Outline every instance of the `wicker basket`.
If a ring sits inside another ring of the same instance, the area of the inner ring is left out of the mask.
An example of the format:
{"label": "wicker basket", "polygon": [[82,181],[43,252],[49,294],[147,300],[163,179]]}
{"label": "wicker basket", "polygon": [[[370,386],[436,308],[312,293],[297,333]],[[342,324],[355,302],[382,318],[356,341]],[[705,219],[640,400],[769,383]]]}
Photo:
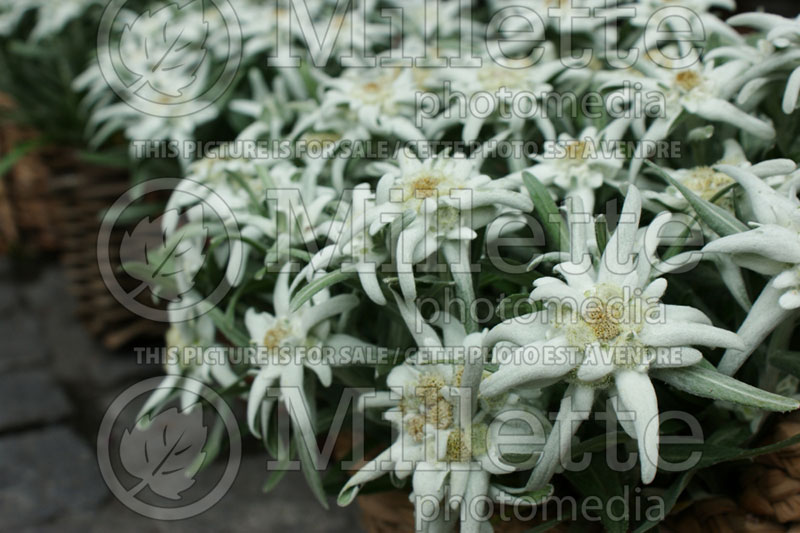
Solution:
{"label": "wicker basket", "polygon": [[[61,260],[70,284],[70,290],[77,301],[77,314],[88,330],[109,349],[116,349],[140,337],[154,337],[163,335],[164,326],[141,318],[122,306],[111,293],[103,281],[97,257],[97,240],[101,222],[101,214],[129,188],[129,180],[126,173],[97,167],[79,166],[80,173],[60,176],[51,182],[54,197],[58,198],[53,215],[56,221],[62,253]],[[114,226],[111,237],[111,246],[118,248],[127,228]],[[123,285],[126,280],[120,272],[119,257],[111,257],[111,264],[105,267],[117,272],[117,277]],[[130,279],[130,283],[135,286],[134,280]]]}
{"label": "wicker basket", "polygon": [[[45,163],[41,153],[34,151],[23,156],[0,180],[0,254],[6,253],[13,247],[19,247],[28,251],[54,251],[58,249],[59,243],[54,227],[52,215],[53,200],[49,193],[50,169]],[[36,138],[36,133],[29,129],[10,123],[5,123],[0,126],[0,154],[8,154],[24,143],[30,142]],[[14,104],[0,93],[0,108],[8,109]]]}

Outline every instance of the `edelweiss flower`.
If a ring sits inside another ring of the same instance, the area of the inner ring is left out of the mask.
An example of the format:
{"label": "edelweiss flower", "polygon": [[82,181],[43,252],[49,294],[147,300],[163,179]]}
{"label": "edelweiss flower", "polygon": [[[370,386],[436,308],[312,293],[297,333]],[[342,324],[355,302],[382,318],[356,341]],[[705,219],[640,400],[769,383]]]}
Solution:
{"label": "edelweiss flower", "polygon": [[639,151],[631,162],[630,172],[631,181],[636,178],[641,167],[643,159],[651,154],[654,142],[667,138],[671,128],[684,111],[710,121],[717,121],[731,124],[756,137],[769,140],[775,138],[775,131],[771,123],[766,122],[741,109],[729,101],[733,96],[731,86],[750,66],[749,61],[733,60],[717,66],[714,61],[708,61],[704,65],[675,68],[666,68],[647,61],[640,61],[639,68],[649,77],[640,81],[647,90],[663,91],[665,99],[665,107],[659,116],[653,120],[641,139],[644,150]]}
{"label": "edelweiss flower", "polygon": [[[511,111],[511,103],[516,98],[525,97],[524,103],[520,102],[519,106],[532,106],[532,120],[541,131],[545,139],[555,139],[555,127],[542,110],[542,100],[553,88],[543,82],[567,67],[564,61],[557,60],[538,62],[531,66],[527,60],[508,60],[502,65],[490,57],[482,57],[480,67],[467,67],[455,69],[446,69],[437,76],[442,83],[451,83],[450,92],[459,95],[443,103],[449,107],[426,128],[428,135],[435,136],[454,124],[463,122],[462,139],[465,143],[472,143],[477,139],[485,123],[490,122],[506,123],[498,135],[506,131],[520,133],[525,123],[525,117]],[[475,101],[479,93],[481,104],[480,113],[475,113],[469,102]]]}
{"label": "edelweiss flower", "polygon": [[[472,509],[479,500],[489,498],[507,505],[529,505],[537,503],[524,498],[514,497],[490,482],[491,475],[513,472],[516,468],[501,459],[500,448],[491,426],[496,419],[508,423],[514,409],[518,415],[521,409],[538,419],[544,432],[548,423],[541,413],[521,403],[516,395],[510,394],[499,400],[487,401],[465,390],[475,391],[484,376],[482,342],[485,333],[467,334],[463,326],[447,317],[443,326],[444,345],[432,328],[422,318],[414,303],[396,298],[401,313],[420,348],[416,362],[407,362],[393,369],[386,379],[391,392],[382,392],[364,404],[375,406],[392,406],[384,415],[396,428],[399,436],[395,442],[351,477],[339,493],[339,505],[348,505],[355,497],[363,485],[393,470],[399,480],[412,476],[413,493],[410,500],[415,503],[418,518],[424,516],[419,507],[432,497],[446,505],[452,506],[454,517],[462,516],[461,531],[483,531],[489,524],[480,520],[486,513],[469,511],[458,513],[459,506]],[[445,518],[452,513],[440,512],[426,527],[426,531],[449,531],[454,520]],[[537,458],[539,448],[532,444],[522,452]],[[537,437],[543,440],[544,434],[530,434],[537,429],[528,426],[528,438]],[[451,363],[436,363],[449,358]]]}
{"label": "edelweiss flower", "polygon": [[[88,126],[93,132],[91,145],[97,147],[116,131],[123,129],[130,140],[172,140],[182,143],[194,140],[194,129],[200,125],[217,117],[219,110],[210,103],[200,110],[207,87],[206,82],[212,67],[203,45],[204,40],[187,31],[168,36],[174,41],[168,63],[163,63],[165,58],[155,56],[147,44],[149,39],[173,27],[176,18],[191,16],[192,9],[188,5],[180,7],[175,3],[140,15],[127,10],[121,11],[115,26],[119,31],[119,50],[115,52],[123,59],[124,68],[116,69],[117,78],[106,79],[97,64],[92,65],[73,82],[76,90],[90,90],[83,104],[93,109]],[[140,102],[169,105],[169,116],[157,116],[143,112],[123,102],[112,104],[113,99],[109,93],[112,89],[118,93],[133,95]],[[191,161],[182,150],[180,154],[182,163],[187,164]],[[99,50],[97,55],[110,52]],[[176,27],[182,27],[182,23],[177,23]]]}
{"label": "edelweiss flower", "polygon": [[731,176],[744,188],[755,219],[755,229],[721,238],[710,243],[703,248],[703,252],[717,252],[734,254],[734,261],[744,267],[772,277],[756,301],[738,332],[744,343],[745,347],[727,350],[719,366],[719,371],[732,376],[773,329],[784,321],[789,314],[800,307],[800,207],[795,188],[787,195],[775,191],[760,178],[747,170],[727,165],[720,165],[717,170]]}
{"label": "edelweiss flower", "polygon": [[[650,34],[643,33],[636,46],[643,48],[643,43],[656,43],[658,33],[668,29],[677,33],[686,32],[688,25],[693,37],[700,39],[708,39],[709,33],[720,35],[729,41],[738,42],[744,40],[731,27],[709,11],[713,8],[720,8],[733,11],[736,7],[734,0],[641,0],[634,3],[625,3],[617,7],[624,21],[629,20],[631,25],[649,30]],[[625,16],[632,8],[634,17],[629,18]],[[696,20],[697,24],[692,25]]]}
{"label": "edelweiss flower", "polygon": [[[396,251],[397,272],[402,293],[409,301],[417,298],[413,267],[439,249],[443,252],[457,285],[471,292],[472,284],[469,266],[469,242],[477,236],[474,230],[485,226],[500,214],[510,209],[527,212],[534,208],[529,196],[512,190],[521,186],[516,179],[492,179],[479,173],[474,162],[464,157],[435,157],[421,161],[405,152],[400,154],[398,167],[391,166],[377,185],[376,206],[364,214],[364,223],[370,227],[370,233],[374,234],[386,227],[392,228],[407,216],[411,218],[397,235],[390,236]],[[350,236],[345,234],[339,248],[346,246]],[[361,227],[362,222],[355,222],[356,227]]]}
{"label": "edelweiss flower", "polygon": [[[734,192],[730,187],[736,182],[728,175],[708,166],[701,166],[693,168],[672,170],[665,169],[675,180],[681,183],[703,200],[712,201],[732,213],[734,212]],[[724,143],[724,157],[715,165],[729,165],[748,170],[774,186],[783,185],[786,180],[786,175],[795,170],[796,166],[794,162],[788,159],[776,159],[763,161],[754,165],[748,161],[741,146],[734,139],[727,139]],[[749,311],[751,304],[740,269],[729,256],[721,254],[707,254],[704,258],[713,261],[722,279],[738,303],[744,310]],[[643,191],[646,208],[658,212],[665,206],[674,211],[692,212],[687,200],[676,188],[669,186],[663,191],[663,184],[650,184],[652,190]],[[701,223],[700,227],[708,242],[720,237],[706,225]]]}
{"label": "edelweiss flower", "polygon": [[[310,115],[294,131],[302,131],[319,119],[327,121],[343,112],[350,122],[366,128],[369,132],[380,135],[389,135],[404,140],[422,141],[426,137],[414,126],[416,85],[411,69],[377,67],[372,69],[356,68],[347,70],[338,78],[330,78],[324,81],[327,89],[323,96],[319,113]],[[345,137],[349,137],[345,132],[340,132]]]}
{"label": "edelweiss flower", "polygon": [[[311,259],[308,269],[309,276],[316,272],[329,269],[332,264],[341,264],[343,271],[357,271],[362,286],[368,297],[379,306],[387,304],[377,275],[377,267],[386,261],[388,254],[383,251],[378,251],[378,244],[372,238],[365,223],[364,215],[375,206],[374,195],[370,190],[368,184],[360,184],[352,192],[352,199],[348,216],[346,220],[329,231],[328,238],[335,243],[324,248]],[[338,244],[345,234],[349,237],[341,249]]]}
{"label": "edelweiss flower", "polygon": [[[713,168],[720,165],[728,165],[747,170],[763,179],[773,186],[782,185],[788,175],[796,169],[797,165],[789,159],[772,159],[753,164],[748,160],[740,144],[733,139],[725,139],[723,157],[712,166],[699,166],[685,169],[665,170],[676,180],[680,182],[698,196],[707,201],[717,198],[717,204],[732,211],[733,207],[733,190],[728,195],[723,192],[736,182],[733,178]],[[662,192],[656,192],[657,186],[652,185],[650,190],[641,191],[644,199],[653,202],[657,202],[675,211],[684,211],[690,207],[682,193],[670,185]]]}
{"label": "edelweiss flower", "polygon": [[[278,383],[281,389],[281,396],[286,402],[286,389],[297,389],[303,405],[289,409],[293,422],[301,431],[304,439],[313,438],[315,431],[303,424],[303,418],[297,416],[297,409],[307,409],[307,399],[304,394],[303,384],[304,368],[314,371],[323,386],[327,387],[331,384],[332,374],[331,368],[327,361],[308,358],[310,351],[320,347],[336,335],[331,334],[328,319],[341,315],[355,307],[359,303],[355,295],[340,295],[332,297],[324,290],[295,311],[291,311],[291,294],[295,286],[289,284],[290,264],[286,264],[278,276],[273,294],[274,315],[251,308],[245,313],[245,323],[252,343],[258,350],[255,362],[256,368],[251,373],[255,376],[248,397],[247,416],[248,426],[253,435],[262,438],[266,437],[267,422],[276,399],[267,395],[268,389]],[[260,412],[260,423],[256,420]]]}
{"label": "edelweiss flower", "polygon": [[[252,242],[268,239],[268,247],[263,258],[266,263],[281,263],[290,253],[292,248],[309,245],[326,232],[327,220],[323,209],[335,198],[333,189],[316,185],[316,176],[309,174],[287,162],[281,161],[270,166],[261,166],[247,158],[228,156],[227,148],[235,148],[233,144],[214,155],[190,165],[188,174],[175,189],[167,205],[163,226],[168,235],[177,227],[177,218],[181,209],[197,204],[211,209],[207,215],[234,215],[232,219],[222,221],[234,227],[241,237],[230,239],[227,243],[231,256],[247,258],[253,249]],[[243,272],[227,270],[227,279],[232,286],[239,285]],[[203,211],[190,208],[187,214],[201,216]]]}
{"label": "edelweiss flower", "polygon": [[235,112],[254,119],[253,123],[241,131],[237,137],[237,141],[246,141],[257,140],[265,136],[269,139],[274,140],[281,138],[284,133],[284,129],[295,117],[296,111],[288,102],[306,97],[306,88],[297,71],[293,69],[281,69],[278,74],[272,82],[272,87],[268,86],[261,71],[252,68],[248,76],[252,93],[250,99],[235,99],[230,102],[230,109]]}
{"label": "edelweiss flower", "polygon": [[156,390],[150,396],[140,411],[140,416],[159,408],[176,388],[180,388],[179,400],[181,410],[185,411],[197,403],[203,385],[218,384],[225,389],[240,380],[232,370],[227,359],[223,357],[205,357],[210,351],[223,348],[215,341],[216,329],[209,315],[198,316],[194,311],[193,298],[196,304],[199,298],[192,293],[183,297],[179,305],[171,303],[167,306],[170,317],[171,325],[166,334],[167,359],[164,366],[167,375]]}
{"label": "edelweiss flower", "polygon": [[638,441],[642,480],[648,484],[655,476],[658,457],[658,409],[655,391],[648,375],[649,369],[692,365],[702,360],[702,354],[691,345],[742,348],[742,343],[735,334],[712,326],[710,321],[702,312],[690,307],[671,305],[660,302],[668,283],[662,278],[653,279],[656,249],[659,243],[659,233],[672,215],[665,213],[656,218],[650,227],[639,229],[641,201],[639,191],[631,185],[623,207],[618,228],[610,239],[604,252],[594,265],[586,245],[586,237],[591,231],[579,206],[570,209],[571,242],[570,259],[554,268],[564,279],[548,277],[537,280],[530,299],[547,304],[542,311],[509,320],[495,327],[487,337],[486,346],[509,342],[518,347],[508,350],[507,344],[500,344],[494,351],[500,369],[480,384],[481,395],[492,396],[518,386],[541,387],[565,378],[570,384],[542,457],[534,470],[527,488],[537,488],[547,483],[562,458],[568,453],[570,441],[578,426],[590,413],[596,390],[610,388],[610,395],[617,398],[616,409],[635,414],[631,424],[626,427]]}
{"label": "edelweiss flower", "polygon": [[546,185],[554,185],[563,191],[563,197],[579,197],[585,209],[590,213],[594,211],[595,197],[595,190],[614,178],[622,167],[625,157],[620,150],[618,143],[627,127],[627,121],[622,118],[613,122],[599,133],[593,126],[586,129],[574,138],[564,132],[559,136],[558,141],[553,144],[553,149],[535,157],[538,164],[526,169]]}
{"label": "edelweiss flower", "polygon": [[751,92],[772,81],[768,74],[788,68],[793,69],[787,80],[782,105],[784,113],[790,114],[796,109],[798,100],[800,96],[800,48],[800,16],[793,19],[785,18],[781,16],[767,13],[743,13],[729,18],[728,23],[733,26],[747,26],[755,28],[765,33],[764,42],[769,43],[769,47],[759,43],[761,50],[766,48],[769,53],[762,57],[761,61],[753,62],[753,66],[739,82],[737,86],[743,86],[742,91],[749,87]]}

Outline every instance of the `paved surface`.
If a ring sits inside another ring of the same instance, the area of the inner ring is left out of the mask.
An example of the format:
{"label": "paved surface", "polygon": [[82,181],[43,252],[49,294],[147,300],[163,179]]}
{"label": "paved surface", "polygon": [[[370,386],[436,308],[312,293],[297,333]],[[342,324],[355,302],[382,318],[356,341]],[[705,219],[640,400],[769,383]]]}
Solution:
{"label": "paved surface", "polygon": [[[160,374],[160,368],[136,364],[133,352],[110,353],[100,347],[88,336],[72,315],[73,304],[58,266],[46,266],[24,282],[13,276],[9,263],[0,258],[0,531],[49,532],[190,532],[221,531],[264,532],[274,531],[331,533],[361,531],[355,508],[341,509],[331,502],[331,511],[326,511],[314,500],[300,473],[289,473],[269,495],[261,491],[267,476],[265,455],[260,446],[245,442],[245,454],[235,482],[222,501],[202,514],[186,520],[166,522],[147,519],[126,508],[111,495],[100,474],[95,453],[98,426],[107,406],[123,389],[143,379]],[[216,463],[198,476],[198,488],[219,478],[225,465]]]}

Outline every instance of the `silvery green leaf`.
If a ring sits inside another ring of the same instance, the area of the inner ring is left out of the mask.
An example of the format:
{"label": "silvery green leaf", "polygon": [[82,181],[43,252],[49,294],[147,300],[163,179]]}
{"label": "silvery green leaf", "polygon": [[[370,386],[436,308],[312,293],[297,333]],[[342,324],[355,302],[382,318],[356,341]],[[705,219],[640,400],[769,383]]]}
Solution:
{"label": "silvery green leaf", "polygon": [[695,365],[690,367],[667,369],[655,369],[650,372],[652,376],[682,391],[701,397],[732,402],[742,405],[772,411],[784,412],[794,410],[800,407],[800,402],[793,399],[774,394],[757,388],[713,370]]}
{"label": "silvery green leaf", "polygon": [[296,311],[312,298],[315,295],[321,291],[331,286],[356,276],[357,272],[342,272],[341,269],[338,269],[317,278],[316,278],[297,292],[292,300],[291,308],[292,312]]}
{"label": "silvery green leaf", "polygon": [[[301,441],[297,441],[296,446],[301,464],[303,474],[312,492],[322,506],[327,510],[329,507],[326,494],[324,490],[320,473],[317,469],[316,462],[309,453],[308,445]],[[310,446],[316,446],[316,442],[310,444]],[[298,431],[298,439],[302,439]]]}
{"label": "silvery green leaf", "polygon": [[262,488],[263,493],[267,493],[274,489],[283,478],[288,471],[288,466],[291,459],[291,455],[295,448],[293,442],[290,442],[288,447],[281,438],[277,439],[278,451],[277,457],[279,463],[277,467],[270,471],[267,480]]}
{"label": "silvery green leaf", "polygon": [[522,173],[524,183],[533,200],[535,212],[538,212],[538,217],[543,226],[548,238],[551,248],[556,250],[569,251],[569,235],[567,226],[549,192],[543,184],[534,176],[528,172]]}
{"label": "silvery green leaf", "polygon": [[595,235],[598,252],[601,256],[604,252],[610,236],[609,235],[607,221],[605,216],[601,214],[595,219]]}

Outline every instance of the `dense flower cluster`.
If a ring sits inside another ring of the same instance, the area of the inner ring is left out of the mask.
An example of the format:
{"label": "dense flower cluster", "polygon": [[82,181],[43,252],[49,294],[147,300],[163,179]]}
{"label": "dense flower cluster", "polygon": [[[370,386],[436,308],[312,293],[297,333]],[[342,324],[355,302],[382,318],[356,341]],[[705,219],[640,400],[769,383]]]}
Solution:
{"label": "dense flower cluster", "polygon": [[[266,3],[244,0],[235,4],[241,33],[241,71],[226,94],[212,102],[190,92],[221,72],[231,48],[207,24],[191,24],[202,2],[121,14],[118,47],[130,74],[125,87],[152,101],[179,96],[197,109],[192,113],[147,114],[119,101],[95,63],[74,82],[91,114],[90,134],[97,145],[121,131],[128,140],[192,141],[205,126],[235,132],[203,158],[178,150],[184,181],[173,194],[163,219],[167,243],[179,241],[167,259],[179,287],[167,343],[176,347],[252,346],[260,357],[217,366],[181,357],[167,366],[168,384],[193,379],[246,401],[248,429],[274,453],[283,445],[272,433],[278,404],[292,415],[292,450],[311,449],[332,419],[325,414],[345,386],[381,389],[363,400],[360,410],[386,409],[383,417],[368,415],[368,424],[395,430],[391,444],[344,482],[338,502],[348,504],[363,486],[388,473],[398,485],[410,477],[413,501],[467,501],[480,497],[507,505],[538,505],[577,442],[605,438],[586,421],[602,398],[611,404],[617,421],[638,453],[640,479],[645,485],[659,480],[662,404],[704,406],[720,420],[741,420],[753,432],[763,411],[796,409],[797,381],[774,370],[772,357],[789,349],[788,333],[763,343],[774,330],[791,328],[800,304],[800,219],[797,110],[800,91],[800,21],[757,12],[725,19],[732,0],[561,1],[493,2],[361,0],[345,10],[334,0]],[[94,2],[41,2],[35,35],[43,35]],[[425,522],[424,531],[490,531],[488,518],[459,513]],[[177,54],[163,70],[146,51],[154,35],[166,27],[207,28],[170,34]],[[214,309],[185,310],[220,279],[230,291]],[[414,355],[352,363],[353,348]],[[1,2],[0,32],[23,15],[16,2]],[[534,444],[506,444],[496,429],[506,423]],[[312,463],[300,452],[311,485],[322,486]],[[219,222],[210,211],[221,200],[232,217]],[[488,318],[477,311],[484,301],[501,301]],[[145,410],[160,409],[168,398],[164,393],[147,403]]]}

